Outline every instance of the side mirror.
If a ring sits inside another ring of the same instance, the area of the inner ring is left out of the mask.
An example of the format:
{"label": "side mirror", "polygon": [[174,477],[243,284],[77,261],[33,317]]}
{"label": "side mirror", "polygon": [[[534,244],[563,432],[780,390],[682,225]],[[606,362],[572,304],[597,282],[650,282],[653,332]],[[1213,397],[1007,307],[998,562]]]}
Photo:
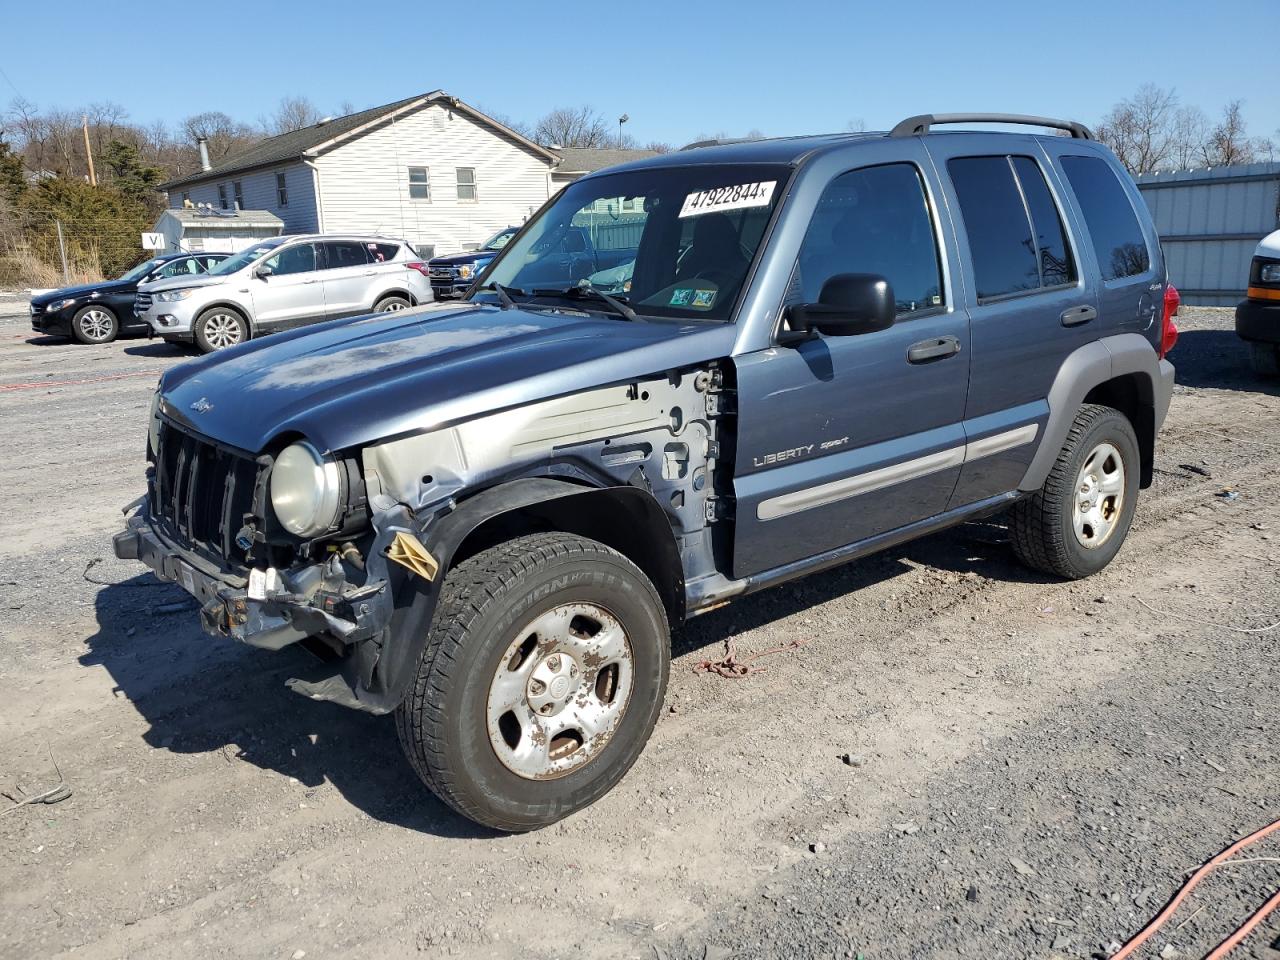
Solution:
{"label": "side mirror", "polygon": [[849,274],[834,275],[824,283],[817,303],[795,304],[788,309],[787,318],[790,331],[784,331],[782,342],[794,342],[808,338],[815,331],[832,336],[858,335],[888,329],[893,325],[896,314],[896,301],[891,284],[881,274]]}
{"label": "side mirror", "polygon": [[268,266],[261,266],[254,270],[254,276],[259,279],[266,280],[273,274],[272,268]]}

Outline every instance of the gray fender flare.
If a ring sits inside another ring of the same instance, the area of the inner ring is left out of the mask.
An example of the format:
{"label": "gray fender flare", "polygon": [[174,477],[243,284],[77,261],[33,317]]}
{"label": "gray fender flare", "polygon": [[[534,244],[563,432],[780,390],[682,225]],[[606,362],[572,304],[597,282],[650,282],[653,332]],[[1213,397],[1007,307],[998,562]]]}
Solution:
{"label": "gray fender flare", "polygon": [[1090,391],[1101,384],[1120,376],[1138,374],[1140,403],[1152,409],[1154,430],[1158,432],[1167,412],[1174,380],[1172,364],[1160,359],[1152,343],[1141,334],[1127,333],[1103,338],[1083,346],[1071,353],[1061,365],[1047,396],[1049,415],[1039,446],[1019,485],[1019,491],[1030,492],[1039,489],[1044,483],[1062,447],[1079,408]]}

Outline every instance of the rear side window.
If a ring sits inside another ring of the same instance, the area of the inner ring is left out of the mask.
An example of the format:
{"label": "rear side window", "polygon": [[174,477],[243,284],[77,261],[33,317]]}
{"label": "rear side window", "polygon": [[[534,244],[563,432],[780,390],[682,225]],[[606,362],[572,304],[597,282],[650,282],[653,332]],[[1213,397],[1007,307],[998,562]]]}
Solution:
{"label": "rear side window", "polygon": [[899,163],[855,170],[837,177],[824,191],[802,244],[796,277],[804,302],[817,302],[823,286],[832,276],[847,273],[869,273],[884,276],[892,286],[899,316],[943,305],[938,249],[926,195],[918,170],[911,164]]}
{"label": "rear side window", "polygon": [[1104,281],[1145,273],[1150,268],[1150,257],[1146,242],[1130,199],[1110,165],[1099,157],[1065,156],[1061,158],[1062,167],[1075,195],[1087,226]]}
{"label": "rear side window", "polygon": [[399,245],[392,243],[385,243],[371,242],[366,244],[369,258],[372,262],[387,262],[395,260],[399,249]]}
{"label": "rear side window", "polygon": [[325,258],[321,268],[328,269],[334,269],[367,265],[369,261],[364,248],[360,243],[353,241],[329,241],[322,244]]}
{"label": "rear side window", "polygon": [[1077,276],[1062,221],[1039,166],[1030,157],[998,156],[955,158],[948,161],[948,170],[959,200],[974,267],[977,296],[980,301],[1072,283]]}

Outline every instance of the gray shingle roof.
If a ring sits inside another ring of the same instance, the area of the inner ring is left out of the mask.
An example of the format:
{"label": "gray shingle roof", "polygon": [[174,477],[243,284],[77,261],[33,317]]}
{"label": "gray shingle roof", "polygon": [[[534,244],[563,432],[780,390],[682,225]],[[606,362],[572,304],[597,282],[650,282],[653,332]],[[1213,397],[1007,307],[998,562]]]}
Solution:
{"label": "gray shingle roof", "polygon": [[[299,130],[285,133],[264,140],[246,150],[227,158],[210,170],[196,172],[159,185],[161,190],[168,190],[194,183],[221,178],[234,173],[299,159],[314,149],[353,132],[370,123],[420,101],[447,100],[474,116],[496,126],[500,124],[441,91],[437,90],[334,119]],[[525,144],[552,159],[554,154],[520,137]]]}
{"label": "gray shingle roof", "polygon": [[283,227],[283,221],[273,213],[263,210],[218,210],[211,213],[206,213],[196,208],[175,208],[165,210],[162,216],[167,215],[171,216],[185,226],[214,227],[265,227],[279,230]]}
{"label": "gray shingle roof", "polygon": [[584,174],[615,165],[658,155],[656,151],[639,149],[564,148],[554,150],[562,158],[562,162],[555,172],[559,174]]}

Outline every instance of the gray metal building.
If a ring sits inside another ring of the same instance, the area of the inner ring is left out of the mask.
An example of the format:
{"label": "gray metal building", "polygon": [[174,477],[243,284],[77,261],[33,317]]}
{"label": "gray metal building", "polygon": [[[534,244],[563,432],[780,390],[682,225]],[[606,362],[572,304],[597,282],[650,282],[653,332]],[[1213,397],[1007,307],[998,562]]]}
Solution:
{"label": "gray metal building", "polygon": [[1171,279],[1188,305],[1234,306],[1244,296],[1250,261],[1258,240],[1280,227],[1280,163],[1259,163],[1246,165],[1146,174],[1136,178],[1136,183],[1152,214],[1162,241]]}

